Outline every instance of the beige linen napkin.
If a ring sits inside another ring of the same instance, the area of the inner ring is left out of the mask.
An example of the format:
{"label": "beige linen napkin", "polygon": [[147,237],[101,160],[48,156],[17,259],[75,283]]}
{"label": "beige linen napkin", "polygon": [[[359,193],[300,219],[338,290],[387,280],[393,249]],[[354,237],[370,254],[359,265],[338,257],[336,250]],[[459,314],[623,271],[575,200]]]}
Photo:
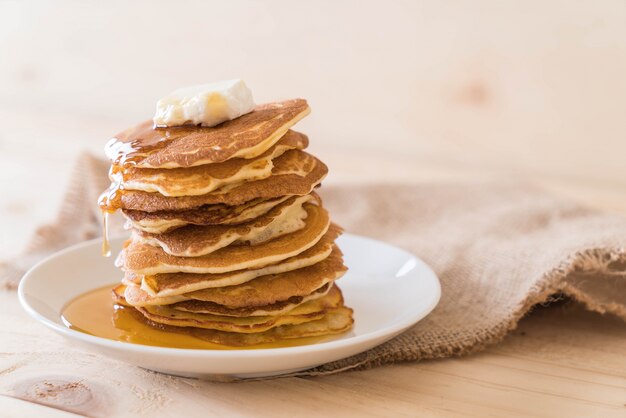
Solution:
{"label": "beige linen napkin", "polygon": [[[293,375],[307,376],[334,373],[355,368],[367,368],[400,361],[440,358],[470,353],[500,341],[535,304],[546,302],[554,294],[563,293],[585,304],[590,310],[612,313],[626,320],[626,218],[599,212],[556,198],[530,187],[511,184],[463,184],[411,185],[381,184],[363,186],[323,187],[320,192],[334,220],[348,231],[380,239],[414,252],[434,269],[442,282],[442,297],[439,305],[428,317],[400,336],[367,352]],[[9,287],[16,286],[25,269],[42,257],[65,246],[100,235],[100,218],[95,203],[97,196],[108,184],[107,173],[108,163],[85,154],[80,161],[57,222],[39,229],[24,255],[0,268],[0,282]]]}

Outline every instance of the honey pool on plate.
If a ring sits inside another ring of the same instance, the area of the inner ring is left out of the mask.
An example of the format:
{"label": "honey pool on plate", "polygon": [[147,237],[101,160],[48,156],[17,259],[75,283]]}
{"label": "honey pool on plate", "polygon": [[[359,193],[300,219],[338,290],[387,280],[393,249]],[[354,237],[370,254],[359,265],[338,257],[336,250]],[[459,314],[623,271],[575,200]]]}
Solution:
{"label": "honey pool on plate", "polygon": [[132,308],[125,307],[114,303],[112,296],[112,284],[85,293],[77,297],[68,303],[62,311],[62,320],[68,328],[95,336],[123,342],[153,346],[192,349],[229,350],[275,348],[297,346],[319,343],[333,338],[331,336],[301,338],[254,346],[234,347],[216,344],[202,340],[190,335],[165,331],[150,326],[138,319]]}

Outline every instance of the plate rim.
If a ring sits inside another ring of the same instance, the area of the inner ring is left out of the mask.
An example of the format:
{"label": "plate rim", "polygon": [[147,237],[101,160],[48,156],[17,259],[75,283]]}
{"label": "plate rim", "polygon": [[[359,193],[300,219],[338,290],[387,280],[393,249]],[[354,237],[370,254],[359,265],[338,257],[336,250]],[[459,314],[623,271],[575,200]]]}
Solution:
{"label": "plate rim", "polygon": [[[128,351],[134,354],[141,353],[161,354],[166,356],[181,357],[198,357],[207,359],[226,358],[243,358],[264,357],[268,358],[334,351],[376,340],[382,338],[387,341],[398,335],[430,314],[439,303],[441,296],[441,285],[438,277],[431,267],[416,255],[400,247],[373,238],[351,233],[344,233],[342,237],[359,239],[394,248],[415,259],[420,269],[424,271],[434,287],[432,301],[417,315],[413,315],[407,318],[402,318],[391,326],[346,338],[299,346],[255,349],[237,349],[221,350],[163,347],[131,343],[113,340],[73,330],[49,319],[28,303],[25,288],[33,275],[43,266],[55,259],[68,253],[101,243],[102,238],[96,238],[69,246],[49,255],[34,265],[23,275],[18,287],[18,298],[21,306],[33,319],[67,338],[76,339],[86,343],[110,349]],[[110,239],[112,243],[128,237],[118,236]]]}

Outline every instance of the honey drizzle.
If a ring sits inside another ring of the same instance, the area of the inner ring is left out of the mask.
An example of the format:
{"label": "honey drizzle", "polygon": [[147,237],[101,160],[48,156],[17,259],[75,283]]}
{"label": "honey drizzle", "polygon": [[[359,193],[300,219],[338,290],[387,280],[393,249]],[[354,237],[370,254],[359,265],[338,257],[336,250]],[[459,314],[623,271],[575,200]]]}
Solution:
{"label": "honey drizzle", "polygon": [[176,134],[172,134],[172,128],[154,128],[150,122],[144,122],[138,126],[121,133],[107,142],[105,146],[105,153],[112,161],[109,176],[112,182],[109,188],[99,196],[98,203],[102,216],[103,239],[102,248],[102,254],[108,258],[111,254],[109,241],[108,220],[109,214],[116,212],[121,206],[121,201],[124,190],[123,183],[124,169],[136,166],[139,161],[154,152],[162,148],[172,139],[186,134],[189,127],[176,131]]}
{"label": "honey drizzle", "polygon": [[103,236],[103,240],[101,250],[102,256],[107,257],[111,257],[111,251],[110,247],[109,238],[108,221],[109,213],[105,211],[102,211],[102,218]]}
{"label": "honey drizzle", "polygon": [[107,212],[112,213],[116,211],[121,208],[121,199],[124,192],[124,187],[120,179],[114,179],[111,184],[107,190],[101,194],[98,200],[98,204],[101,210]]}
{"label": "honey drizzle", "polygon": [[105,153],[112,162],[109,174],[113,184],[100,196],[99,203],[100,209],[111,213],[121,208],[121,198],[124,192],[123,180],[126,169],[135,167],[144,159],[153,153],[163,148],[173,140],[187,136],[200,130],[210,130],[215,128],[198,127],[191,125],[186,125],[174,127],[154,127],[151,121],[147,121],[135,127],[122,132],[107,142],[105,146]]}
{"label": "honey drizzle", "polygon": [[101,250],[103,256],[110,257],[111,253],[109,239],[109,215],[119,209],[121,204],[121,187],[119,183],[112,183],[110,187],[104,192],[100,196],[98,200],[98,205],[101,211],[102,223],[102,232],[103,240]]}
{"label": "honey drizzle", "polygon": [[154,127],[151,121],[146,121],[138,126],[130,129],[119,134],[107,142],[105,149],[106,154],[114,164],[124,168],[133,167],[146,157],[155,152],[165,147],[168,143],[177,138],[183,137],[198,129],[203,129],[194,126],[162,127]]}
{"label": "honey drizzle", "polygon": [[105,153],[113,162],[109,172],[109,176],[112,182],[108,189],[99,196],[98,203],[102,216],[103,239],[102,248],[102,254],[108,258],[111,254],[109,240],[108,218],[110,214],[121,208],[121,200],[124,192],[123,181],[125,168],[134,167],[142,159],[151,153],[163,147],[172,136],[168,129],[154,128],[146,121],[137,127],[126,131],[109,140],[105,147]]}
{"label": "honey drizzle", "polygon": [[112,182],[109,188],[99,197],[98,204],[102,212],[103,237],[102,255],[110,254],[108,239],[108,215],[120,209],[124,192],[123,184],[125,169],[136,167],[139,162],[151,154],[161,149],[174,139],[186,136],[200,129],[213,129],[211,128],[200,128],[193,126],[163,127],[154,127],[151,121],[146,121],[138,126],[122,132],[107,142],[105,146],[105,153],[112,162],[109,174]]}

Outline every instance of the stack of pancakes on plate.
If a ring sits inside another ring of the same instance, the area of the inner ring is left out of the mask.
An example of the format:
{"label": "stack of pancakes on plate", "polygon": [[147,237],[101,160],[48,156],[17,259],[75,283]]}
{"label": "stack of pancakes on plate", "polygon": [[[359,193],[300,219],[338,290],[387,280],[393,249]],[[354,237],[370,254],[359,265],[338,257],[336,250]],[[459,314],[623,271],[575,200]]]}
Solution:
{"label": "stack of pancakes on plate", "polygon": [[327,167],[315,157],[303,151],[308,146],[308,137],[289,128],[310,112],[306,100],[296,99],[257,106],[252,112],[211,128],[192,126],[154,128],[150,121],[121,133],[107,144],[107,154],[111,161],[111,187],[101,197],[100,206],[106,213],[121,209],[133,233],[116,261],[126,274],[114,292],[118,302],[134,308],[148,324],[164,329],[185,331],[205,340],[225,345],[240,346],[268,343],[280,340],[343,333],[353,325],[352,310],[344,306],[341,292],[334,282],[346,272],[341,252],[334,242],[342,230],[332,223],[318,195],[313,191],[327,174]]}

